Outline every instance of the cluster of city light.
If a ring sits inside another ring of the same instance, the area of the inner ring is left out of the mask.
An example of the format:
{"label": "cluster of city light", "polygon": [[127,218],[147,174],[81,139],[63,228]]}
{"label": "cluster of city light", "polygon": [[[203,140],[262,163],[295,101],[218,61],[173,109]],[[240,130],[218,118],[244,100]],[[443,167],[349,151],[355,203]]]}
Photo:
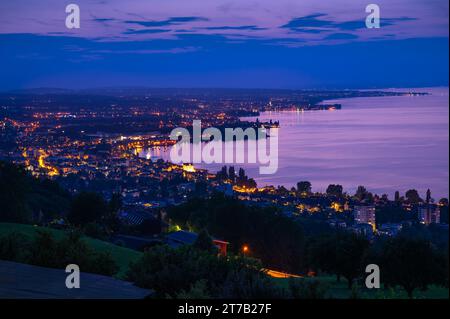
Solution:
{"label": "cluster of city light", "polygon": [[59,173],[58,169],[49,165],[45,163],[45,158],[49,156],[42,150],[39,151],[40,154],[38,158],[38,163],[39,167],[44,169],[48,171],[48,173],[47,171],[48,176],[55,176],[59,175]]}

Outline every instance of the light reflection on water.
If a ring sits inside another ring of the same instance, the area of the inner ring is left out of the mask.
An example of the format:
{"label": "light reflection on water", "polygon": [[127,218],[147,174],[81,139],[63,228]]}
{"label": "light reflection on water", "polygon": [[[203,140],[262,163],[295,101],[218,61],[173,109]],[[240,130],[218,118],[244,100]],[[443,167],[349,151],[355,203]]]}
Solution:
{"label": "light reflection on water", "polygon": [[[392,197],[396,189],[402,193],[411,188],[417,188],[423,197],[427,188],[431,189],[433,198],[448,197],[449,191],[449,121],[449,105],[448,88],[419,89],[433,94],[426,96],[409,96],[343,99],[337,102],[342,104],[342,110],[332,111],[279,112],[266,112],[259,117],[260,121],[280,120],[279,141],[279,169],[275,175],[259,175],[258,164],[235,164],[235,167],[244,167],[249,175],[255,178],[259,186],[269,184],[290,187],[302,180],[312,181],[313,190],[324,191],[330,183],[341,183],[346,191],[353,192],[358,185],[364,185],[371,191],[379,194],[386,193]],[[224,164],[195,164],[199,167],[216,171]],[[169,160],[168,151],[159,150],[157,156]]]}

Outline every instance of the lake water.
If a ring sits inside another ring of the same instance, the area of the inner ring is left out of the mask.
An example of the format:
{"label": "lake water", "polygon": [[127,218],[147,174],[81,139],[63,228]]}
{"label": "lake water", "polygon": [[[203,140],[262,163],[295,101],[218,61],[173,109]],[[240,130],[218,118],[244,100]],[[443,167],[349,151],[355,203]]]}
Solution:
{"label": "lake water", "polygon": [[[408,189],[416,188],[424,198],[427,187],[431,189],[433,198],[449,197],[449,88],[422,88],[414,91],[432,93],[426,96],[410,96],[355,98],[329,101],[342,104],[342,109],[333,111],[277,112],[267,112],[258,117],[261,121],[276,120],[280,121],[279,137],[279,168],[275,175],[260,175],[257,164],[236,164],[235,167],[244,167],[249,175],[257,181],[259,186],[276,185],[294,186],[298,181],[307,180],[312,183],[314,191],[324,191],[330,183],[343,185],[345,191],[353,193],[358,185],[364,185],[368,190],[378,194],[387,193],[391,198],[397,189],[403,195]],[[216,171],[224,164],[195,164],[199,167]],[[160,153],[157,155],[167,159],[167,154]]]}

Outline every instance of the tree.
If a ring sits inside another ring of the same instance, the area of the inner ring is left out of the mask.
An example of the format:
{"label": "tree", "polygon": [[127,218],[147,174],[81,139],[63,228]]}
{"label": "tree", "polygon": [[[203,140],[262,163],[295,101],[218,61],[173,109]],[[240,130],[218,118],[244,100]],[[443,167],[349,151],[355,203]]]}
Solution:
{"label": "tree", "polygon": [[407,191],[405,195],[407,199],[407,201],[411,204],[416,204],[420,202],[422,202],[422,200],[419,195],[417,190],[413,189],[411,189]]}
{"label": "tree", "polygon": [[400,200],[400,195],[399,191],[396,191],[395,194],[394,198],[395,197],[394,201],[395,199],[395,202],[399,202]]}
{"label": "tree", "polygon": [[426,203],[429,204],[430,204],[431,200],[431,193],[430,189],[427,189],[426,196]]}
{"label": "tree", "polygon": [[360,185],[360,187],[359,185],[355,194],[355,196],[358,200],[363,201],[361,200],[367,199],[367,198],[369,194],[367,190],[364,186]]}
{"label": "tree", "polygon": [[336,274],[339,282],[341,274],[336,272],[337,255],[336,257],[337,250],[335,244],[335,235],[325,235],[323,236],[318,236],[314,238],[309,241],[308,249],[308,253],[309,265],[312,270],[319,271],[319,270],[330,274]]}
{"label": "tree", "polygon": [[388,223],[399,223],[403,221],[408,219],[408,212],[400,205],[394,204],[396,203],[390,203],[390,202],[385,205],[377,207],[376,210],[376,219],[377,223],[381,224]]}
{"label": "tree", "polygon": [[383,281],[387,284],[393,286],[398,285],[404,288],[410,298],[412,298],[414,290],[419,288],[424,289],[435,281],[436,274],[442,271],[436,259],[437,257],[428,241],[421,239],[413,239],[400,235],[387,241],[382,254],[382,262],[381,269],[383,269]]}
{"label": "tree", "polygon": [[116,231],[118,230],[120,226],[120,222],[118,216],[119,212],[122,207],[122,198],[120,194],[118,193],[114,193],[111,198],[107,205],[108,205],[107,210],[102,217],[102,225],[106,227],[107,231]]}
{"label": "tree", "polygon": [[448,199],[446,198],[442,198],[439,200],[440,208],[440,222],[446,224],[450,223],[449,222],[449,212]]}
{"label": "tree", "polygon": [[109,211],[113,214],[117,214],[122,207],[122,198],[120,194],[118,193],[114,193],[111,198],[108,205],[109,207]]}
{"label": "tree", "polygon": [[183,228],[188,227],[194,231],[199,232],[205,229],[212,235],[230,242],[229,252],[238,254],[243,246],[247,244],[250,249],[250,255],[261,260],[265,266],[296,273],[304,271],[304,238],[303,227],[298,223],[282,214],[274,207],[265,208],[249,206],[234,198],[230,198],[218,193],[207,199],[194,198],[183,204],[168,209],[168,215],[172,222]]}
{"label": "tree", "polygon": [[26,203],[29,196],[30,186],[25,170],[21,167],[8,163],[0,161],[0,221],[7,222],[27,222],[30,218],[29,208]]}
{"label": "tree", "polygon": [[343,189],[342,185],[336,184],[338,185],[332,184],[331,184],[327,187],[326,192],[327,194],[332,196],[341,197],[343,194]]}
{"label": "tree", "polygon": [[312,186],[310,182],[308,181],[301,181],[297,183],[297,191],[300,193],[308,193],[308,195],[311,191]]}
{"label": "tree", "polygon": [[224,180],[228,179],[228,177],[227,166],[223,166],[219,172],[217,172],[216,177],[219,180]]}
{"label": "tree", "polygon": [[280,185],[282,186],[278,186],[277,189],[277,193],[282,196],[286,196],[289,195],[289,192],[284,185]]}
{"label": "tree", "polygon": [[353,233],[343,232],[345,233],[339,233],[336,239],[336,262],[335,269],[336,273],[341,274],[348,282],[348,288],[351,289],[356,278],[364,272],[362,263],[369,247],[369,242],[363,237]]}
{"label": "tree", "polygon": [[233,182],[235,181],[236,177],[236,175],[235,171],[234,166],[230,166],[229,169],[228,175],[230,180]]}
{"label": "tree", "polygon": [[73,199],[69,213],[67,217],[68,221],[73,225],[78,227],[83,226],[87,224],[92,222],[96,222],[100,221],[103,216],[108,213],[108,205],[100,195],[93,193],[83,192],[78,195]]}
{"label": "tree", "polygon": [[[187,245],[175,249],[165,246],[155,246],[144,253],[141,258],[131,264],[127,277],[138,286],[155,290],[157,297],[175,297],[183,295],[188,295],[198,297],[227,298],[268,298],[277,296],[279,292],[273,283],[261,270],[261,264],[252,259],[236,256],[222,257]],[[199,288],[199,281],[203,281]]]}
{"label": "tree", "polygon": [[205,230],[201,230],[203,231],[200,231],[196,240],[193,245],[198,249],[210,252],[218,251],[207,231]]}
{"label": "tree", "polygon": [[369,242],[364,238],[353,233],[338,231],[335,234],[317,237],[309,247],[308,253],[310,260],[310,264],[313,269],[336,275],[339,282],[341,276],[347,279],[349,288],[351,288],[355,279],[363,273],[363,261],[369,247]]}
{"label": "tree", "polygon": [[240,180],[241,179],[244,180],[247,176],[246,177],[245,170],[243,168],[239,168],[238,176]]}

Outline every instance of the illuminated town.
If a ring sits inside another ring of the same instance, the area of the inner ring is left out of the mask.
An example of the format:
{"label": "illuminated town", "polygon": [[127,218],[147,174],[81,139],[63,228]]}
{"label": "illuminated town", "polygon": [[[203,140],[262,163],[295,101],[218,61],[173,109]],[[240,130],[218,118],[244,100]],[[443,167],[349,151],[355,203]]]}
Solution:
{"label": "illuminated town", "polygon": [[[373,3],[353,0],[298,1],[290,0],[177,0],[0,1],[0,303],[4,299],[116,299],[143,299],[129,308],[120,302],[85,309],[68,303],[69,313],[111,310],[126,316],[140,304],[149,315],[165,318],[291,318],[328,309],[336,317],[338,308],[364,318],[368,312],[383,316],[388,313],[378,300],[410,300],[400,305],[415,312],[411,299],[449,300],[449,0],[392,0]],[[46,303],[21,308],[13,301],[11,314],[27,308],[42,314],[52,313]],[[429,314],[439,303],[416,303]],[[363,311],[353,311],[358,300],[368,301]]]}
{"label": "illuminated town", "polygon": [[[287,216],[294,219],[300,216],[324,221],[334,227],[341,227],[371,238],[379,234],[395,235],[406,224],[414,223],[418,219],[425,224],[440,224],[440,210],[449,204],[444,200],[434,203],[427,201],[412,201],[408,198],[398,196],[395,200],[389,200],[386,195],[371,194],[362,187],[356,195],[346,194],[340,185],[330,185],[326,193],[313,193],[309,182],[299,183],[297,188],[287,189],[282,186],[259,186],[238,167],[224,167],[220,172],[209,172],[188,163],[177,165],[151,156],[149,150],[156,154],[162,150],[166,151],[177,142],[169,138],[169,131],[176,126],[189,127],[191,120],[201,116],[206,126],[225,127],[241,126],[248,127],[270,125],[266,123],[242,122],[237,115],[256,115],[263,111],[278,109],[321,109],[314,106],[324,98],[344,96],[348,97],[393,95],[385,92],[317,92],[313,94],[303,95],[299,92],[293,95],[296,100],[284,98],[284,91],[255,95],[253,100],[241,92],[223,91],[226,97],[211,94],[207,100],[203,98],[201,92],[185,90],[182,96],[173,96],[172,92],[140,92],[135,96],[105,96],[75,94],[67,96],[65,100],[74,100],[81,104],[87,101],[100,101],[99,105],[68,107],[57,103],[62,98],[59,94],[22,95],[2,95],[0,107],[4,116],[0,123],[3,147],[0,154],[3,159],[22,165],[35,177],[56,180],[65,188],[74,194],[86,191],[100,193],[108,200],[119,193],[124,203],[123,216],[137,212],[143,215],[143,220],[172,205],[179,205],[197,196],[207,197],[218,191],[234,197],[246,204],[259,207],[276,206]],[[376,221],[374,211],[387,209],[399,203],[406,214],[401,220]],[[341,106],[331,105],[326,107],[331,110]],[[149,98],[156,93],[160,95],[155,98]]]}

